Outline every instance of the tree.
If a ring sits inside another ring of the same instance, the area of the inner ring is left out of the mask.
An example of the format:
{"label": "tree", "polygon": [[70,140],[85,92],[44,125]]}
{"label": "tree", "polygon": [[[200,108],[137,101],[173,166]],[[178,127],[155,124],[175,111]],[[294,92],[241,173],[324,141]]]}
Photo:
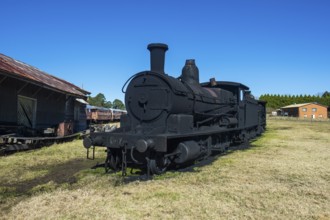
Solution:
{"label": "tree", "polygon": [[106,104],[106,99],[104,95],[105,94],[99,93],[94,97],[90,96],[88,98],[88,103],[91,105],[100,107],[104,107],[105,102]]}
{"label": "tree", "polygon": [[330,93],[326,91],[322,96],[310,95],[301,95],[303,94],[297,95],[288,95],[290,96],[284,95],[271,95],[269,94],[261,95],[259,99],[265,101],[267,101],[267,109],[269,110],[276,109],[282,107],[286,105],[297,104],[305,103],[314,102],[327,106],[330,106]]}
{"label": "tree", "polygon": [[104,107],[107,108],[112,108],[112,106],[113,106],[111,101],[107,101],[104,103]]}
{"label": "tree", "polygon": [[330,92],[326,91],[325,91],[322,96],[322,98],[326,98],[326,97],[330,96]]}
{"label": "tree", "polygon": [[110,108],[112,107],[112,105],[111,101],[107,101],[104,95],[105,94],[99,93],[94,97],[90,96],[88,98],[88,103],[93,106],[103,107]]}
{"label": "tree", "polygon": [[87,101],[90,105],[95,106],[108,108],[112,108],[125,110],[125,106],[121,100],[117,99],[115,99],[112,103],[111,101],[107,101],[103,93],[98,93],[95,97],[89,96]]}
{"label": "tree", "polygon": [[125,108],[125,106],[121,100],[117,99],[116,98],[113,102],[113,108],[117,109],[121,109],[124,110]]}

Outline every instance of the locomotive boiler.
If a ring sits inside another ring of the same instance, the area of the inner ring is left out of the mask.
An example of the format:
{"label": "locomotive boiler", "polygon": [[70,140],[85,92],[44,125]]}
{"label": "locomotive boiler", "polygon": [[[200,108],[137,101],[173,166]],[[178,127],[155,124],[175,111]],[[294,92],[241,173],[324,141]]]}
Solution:
{"label": "locomotive boiler", "polygon": [[256,100],[251,94],[248,87],[240,83],[220,81],[211,78],[209,82],[199,83],[199,70],[193,59],[186,60],[180,76],[176,79],[164,72],[165,52],[169,49],[166,44],[148,44],[151,66],[150,70],[140,72],[132,76],[128,81],[125,97],[125,102],[128,114],[121,116],[120,128],[112,132],[95,132],[83,140],[85,148],[93,146],[104,146],[107,150],[107,158],[105,162],[106,169],[119,170],[120,168],[125,176],[127,167],[138,167],[147,170],[148,174],[161,174],[169,167],[176,167],[192,163],[195,161],[205,159],[213,153],[226,151],[231,144],[247,141],[261,134],[264,130],[266,125],[265,116],[265,102]]}

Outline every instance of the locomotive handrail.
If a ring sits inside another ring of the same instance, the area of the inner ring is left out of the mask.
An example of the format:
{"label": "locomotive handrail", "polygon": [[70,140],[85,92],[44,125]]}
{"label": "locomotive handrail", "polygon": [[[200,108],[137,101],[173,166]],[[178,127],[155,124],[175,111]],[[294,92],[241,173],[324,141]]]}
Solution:
{"label": "locomotive handrail", "polygon": [[129,81],[130,81],[136,76],[141,73],[137,73],[133,75],[132,75],[124,84],[122,88],[122,91],[125,95],[126,91],[124,91],[125,86],[127,85]]}

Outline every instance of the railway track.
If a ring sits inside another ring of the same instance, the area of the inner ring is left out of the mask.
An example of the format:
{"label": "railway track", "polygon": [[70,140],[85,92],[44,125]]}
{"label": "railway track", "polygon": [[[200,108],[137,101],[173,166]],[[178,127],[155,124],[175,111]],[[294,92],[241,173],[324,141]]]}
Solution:
{"label": "railway track", "polygon": [[1,135],[0,138],[0,156],[2,156],[14,153],[20,151],[35,149],[50,145],[56,143],[60,143],[64,142],[71,141],[77,138],[81,138],[89,134],[89,130],[85,130],[85,131],[80,132],[62,137],[18,137],[14,135],[16,134],[11,134]]}

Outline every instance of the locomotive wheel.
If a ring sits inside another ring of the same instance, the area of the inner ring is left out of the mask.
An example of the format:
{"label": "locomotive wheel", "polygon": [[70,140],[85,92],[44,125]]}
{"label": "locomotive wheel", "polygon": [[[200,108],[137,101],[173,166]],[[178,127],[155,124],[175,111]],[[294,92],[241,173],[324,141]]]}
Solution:
{"label": "locomotive wheel", "polygon": [[110,166],[115,172],[119,166],[119,162],[120,162],[118,155],[111,155],[110,160]]}
{"label": "locomotive wheel", "polygon": [[108,156],[105,163],[105,168],[106,172],[110,171],[108,170],[111,169],[115,171],[118,169],[120,160],[119,159],[118,155],[111,155],[113,154],[109,155]]}
{"label": "locomotive wheel", "polygon": [[104,168],[105,168],[105,172],[108,173],[110,169],[110,155],[108,155],[105,161]]}
{"label": "locomotive wheel", "polygon": [[166,159],[163,157],[155,159],[150,159],[149,164],[150,172],[153,174],[159,175],[165,172],[166,171],[169,164],[168,163],[168,159]]}

